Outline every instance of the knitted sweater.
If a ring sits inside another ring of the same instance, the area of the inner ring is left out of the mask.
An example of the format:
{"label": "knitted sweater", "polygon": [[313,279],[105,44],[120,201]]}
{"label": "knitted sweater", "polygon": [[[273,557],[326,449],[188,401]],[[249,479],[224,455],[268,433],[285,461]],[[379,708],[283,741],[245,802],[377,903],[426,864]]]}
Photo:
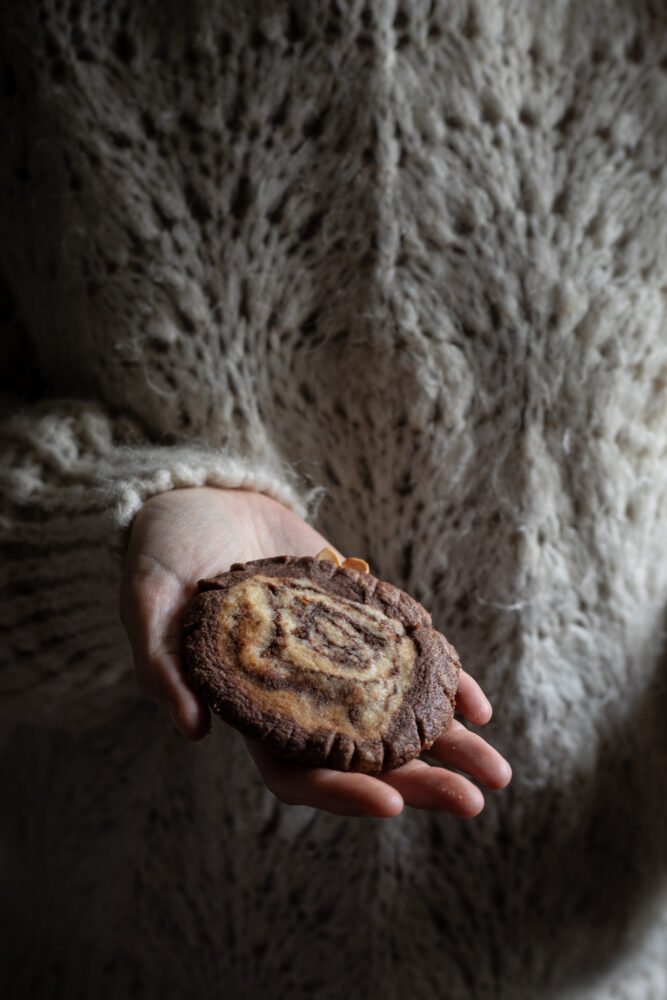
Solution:
{"label": "knitted sweater", "polygon": [[[0,5],[4,97],[0,177],[4,398],[1,515],[3,563],[0,772],[2,857],[0,995],[9,998],[130,998],[522,1000],[665,1000],[667,994],[666,661],[662,645],[667,597],[667,12],[660,0],[247,0],[138,0],[132,3],[35,1]],[[278,804],[265,789],[237,733],[220,723],[202,744],[186,744],[158,709],[140,700],[116,606],[125,530],[146,496],[198,483],[249,488],[268,493],[310,521],[343,552],[366,557],[377,575],[405,588],[427,606],[495,706],[486,734],[514,766],[514,780],[471,822],[411,808],[392,820],[350,819]]]}

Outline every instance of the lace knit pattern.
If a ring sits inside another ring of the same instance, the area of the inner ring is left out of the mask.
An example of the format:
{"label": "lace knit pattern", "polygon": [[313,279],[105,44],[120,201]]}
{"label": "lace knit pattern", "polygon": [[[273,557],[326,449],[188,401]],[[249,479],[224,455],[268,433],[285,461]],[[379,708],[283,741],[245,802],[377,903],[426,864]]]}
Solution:
{"label": "lace knit pattern", "polygon": [[[667,582],[667,14],[658,0],[318,0],[299,2],[35,0],[0,11],[3,80],[0,279],[7,379],[0,512],[3,537],[2,664],[2,852],[5,859],[0,990],[7,997],[181,997],[477,1000],[667,1000],[667,856],[664,620]],[[236,734],[219,724],[201,745],[186,745],[134,691],[130,655],[115,613],[124,531],[146,496],[175,487],[202,483],[260,489],[308,518],[341,550],[368,558],[375,572],[423,601],[496,706],[487,737],[510,759],[516,777],[473,822],[409,810],[391,821],[360,821],[277,804],[263,787]]]}

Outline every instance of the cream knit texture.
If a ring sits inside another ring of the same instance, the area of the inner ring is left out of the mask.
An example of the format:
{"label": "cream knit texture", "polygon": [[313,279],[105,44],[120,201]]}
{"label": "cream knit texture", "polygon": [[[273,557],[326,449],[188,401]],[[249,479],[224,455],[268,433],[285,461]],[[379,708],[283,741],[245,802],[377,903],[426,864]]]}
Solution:
{"label": "cream knit texture", "polygon": [[[659,0],[138,0],[2,4],[3,150],[0,159],[0,269],[7,398],[0,505],[3,553],[0,780],[3,788],[0,995],[13,998],[187,998],[359,1000],[667,1000],[667,664],[664,642],[667,595],[667,7]],[[495,705],[487,736],[512,762],[514,781],[472,822],[410,809],[390,821],[360,821],[278,804],[263,786],[237,734],[220,723],[202,744],[187,745],[134,689],[130,652],[115,614],[124,532],[146,496],[172,488],[206,483],[263,490],[307,518],[343,552],[368,558],[374,572],[422,600]]]}

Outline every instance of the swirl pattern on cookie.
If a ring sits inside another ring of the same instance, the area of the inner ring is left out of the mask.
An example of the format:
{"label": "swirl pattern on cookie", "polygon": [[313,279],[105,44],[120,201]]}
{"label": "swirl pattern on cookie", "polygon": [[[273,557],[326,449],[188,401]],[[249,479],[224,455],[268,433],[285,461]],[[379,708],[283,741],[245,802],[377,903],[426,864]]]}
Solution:
{"label": "swirl pattern on cookie", "polygon": [[198,583],[199,592],[189,606],[183,621],[183,665],[188,682],[220,717],[251,738],[265,743],[274,753],[303,764],[372,773],[400,766],[428,748],[452,721],[460,664],[455,650],[433,626],[429,613],[405,592],[361,569],[315,558],[284,555],[230,566],[229,571]]}
{"label": "swirl pattern on cookie", "polygon": [[387,726],[412,682],[417,650],[402,624],[372,607],[330,595],[306,578],[287,578],[256,575],[229,589],[219,610],[219,654],[227,661],[235,657],[238,673],[234,680],[266,710],[277,710],[295,715],[308,726],[326,726],[356,737],[371,738]]}

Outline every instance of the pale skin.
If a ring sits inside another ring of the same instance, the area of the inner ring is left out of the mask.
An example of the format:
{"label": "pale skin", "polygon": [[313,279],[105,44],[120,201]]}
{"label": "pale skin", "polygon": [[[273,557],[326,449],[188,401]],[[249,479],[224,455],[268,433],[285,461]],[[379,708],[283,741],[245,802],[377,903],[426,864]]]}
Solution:
{"label": "pale skin", "polygon": [[[196,580],[225,571],[232,563],[285,554],[315,555],[331,543],[283,505],[264,495],[248,491],[206,487],[168,491],[147,500],[133,520],[124,570],[119,610],[131,643],[139,686],[145,695],[164,707],[179,732],[190,741],[205,738],[211,726],[209,710],[184,681],[180,658],[180,628],[184,609],[196,592]],[[400,814],[404,806],[448,812],[461,817],[475,817],[484,807],[484,797],[478,785],[501,790],[512,777],[508,762],[480,736],[456,720],[428,751],[428,757],[457,771],[414,760],[400,768],[375,776],[302,766],[279,759],[260,744],[246,738],[245,743],[267,787],[283,803],[308,805],[339,815],[389,817]],[[461,673],[456,710],[475,727],[485,724],[492,717],[491,705],[476,681],[465,671]]]}

